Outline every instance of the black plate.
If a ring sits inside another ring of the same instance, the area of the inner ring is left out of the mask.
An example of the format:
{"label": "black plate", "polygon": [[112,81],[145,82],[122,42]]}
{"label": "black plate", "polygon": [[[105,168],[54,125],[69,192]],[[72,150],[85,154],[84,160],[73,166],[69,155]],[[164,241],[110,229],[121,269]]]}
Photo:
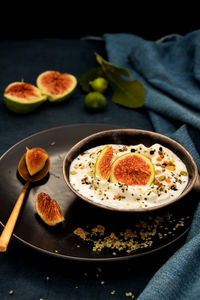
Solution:
{"label": "black plate", "polygon": [[[50,174],[39,184],[33,184],[26,198],[14,231],[14,236],[23,243],[31,247],[44,253],[62,258],[90,261],[102,261],[119,260],[137,257],[149,254],[165,247],[173,243],[178,240],[186,234],[190,226],[195,205],[185,208],[185,201],[166,209],[160,210],[155,213],[138,214],[130,213],[108,211],[91,205],[80,199],[69,190],[64,180],[62,172],[63,159],[67,151],[76,143],[83,138],[93,133],[109,129],[122,128],[119,126],[104,124],[76,124],[78,125],[64,126],[55,128],[40,132],[25,139],[15,145],[2,155],[0,162],[0,197],[1,201],[0,220],[0,224],[4,226],[9,216],[15,202],[23,186],[23,182],[20,179],[16,171],[18,161],[25,151],[25,147],[43,147],[49,154],[51,163]],[[61,224],[55,227],[51,227],[44,224],[35,212],[35,200],[39,192],[47,193],[58,202],[65,217],[65,221]],[[85,240],[73,233],[76,228],[81,228],[88,233],[87,240]],[[105,228],[104,234],[99,232],[95,233],[96,228]],[[187,197],[191,197],[190,193]],[[104,227],[97,227],[99,225]]]}

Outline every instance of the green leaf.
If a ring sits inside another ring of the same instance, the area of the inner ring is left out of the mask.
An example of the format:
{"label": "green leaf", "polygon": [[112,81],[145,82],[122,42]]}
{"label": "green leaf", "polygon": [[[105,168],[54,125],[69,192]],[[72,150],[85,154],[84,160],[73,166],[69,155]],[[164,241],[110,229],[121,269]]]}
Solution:
{"label": "green leaf", "polygon": [[138,108],[143,106],[144,105],[146,93],[145,92],[144,86],[140,81],[136,80],[132,81],[123,79],[122,76],[130,77],[130,73],[128,69],[120,67],[109,62],[105,60],[99,55],[95,52],[96,58],[102,69],[113,90],[112,101],[123,106],[130,108]]}
{"label": "green leaf", "polygon": [[88,83],[99,77],[105,77],[105,76],[101,68],[102,67],[96,67],[91,69],[82,75],[79,80],[79,83],[83,91],[87,93],[91,91],[92,89],[90,84]]}

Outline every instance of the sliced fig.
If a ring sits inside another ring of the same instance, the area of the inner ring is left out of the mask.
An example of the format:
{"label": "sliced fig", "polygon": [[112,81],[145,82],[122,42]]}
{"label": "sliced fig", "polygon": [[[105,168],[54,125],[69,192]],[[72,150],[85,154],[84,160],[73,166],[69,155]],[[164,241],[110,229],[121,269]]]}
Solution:
{"label": "sliced fig", "polygon": [[25,155],[26,166],[28,171],[31,176],[33,176],[39,172],[43,169],[48,158],[48,155],[46,151],[41,148],[34,148],[30,149],[26,148],[27,150],[26,154]]}
{"label": "sliced fig", "polygon": [[113,155],[113,150],[112,146],[105,146],[97,158],[95,167],[96,175],[105,180],[108,180],[110,176],[111,172],[112,163]]}
{"label": "sliced fig", "polygon": [[60,207],[57,202],[57,201],[53,199],[47,194],[43,192],[42,192],[38,194],[36,201],[36,210],[41,219],[48,225],[53,226],[64,221],[64,217]]}
{"label": "sliced fig", "polygon": [[75,89],[77,84],[77,80],[76,77],[70,74],[66,73],[62,73],[55,71],[45,71],[39,75],[36,82],[38,87],[42,92],[46,94],[49,101],[52,102],[59,102],[64,100],[70,96],[73,92]]}
{"label": "sliced fig", "polygon": [[21,82],[13,82],[7,86],[4,92],[4,103],[9,110],[15,113],[21,113],[23,114],[31,112],[40,106],[43,102],[47,100],[47,96],[42,93],[40,89],[39,89],[35,86],[29,83]]}
{"label": "sliced fig", "polygon": [[130,152],[123,155],[119,157],[114,161],[112,165],[111,174],[110,178],[111,182],[117,182],[129,185],[151,185],[154,179],[155,174],[154,167],[154,166],[149,158],[144,155],[138,153],[134,153]]}

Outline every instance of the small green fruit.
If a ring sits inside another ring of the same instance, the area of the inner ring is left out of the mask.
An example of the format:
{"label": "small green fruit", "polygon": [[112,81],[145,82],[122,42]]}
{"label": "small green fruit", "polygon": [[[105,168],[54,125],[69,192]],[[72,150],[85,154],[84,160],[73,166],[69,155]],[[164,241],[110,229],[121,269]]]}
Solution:
{"label": "small green fruit", "polygon": [[94,80],[90,82],[90,84],[93,90],[103,93],[107,88],[108,86],[108,82],[105,78],[101,77],[99,77]]}
{"label": "small green fruit", "polygon": [[91,111],[98,111],[103,110],[106,106],[106,98],[102,93],[95,91],[93,92],[88,93],[85,97],[84,103],[86,108]]}

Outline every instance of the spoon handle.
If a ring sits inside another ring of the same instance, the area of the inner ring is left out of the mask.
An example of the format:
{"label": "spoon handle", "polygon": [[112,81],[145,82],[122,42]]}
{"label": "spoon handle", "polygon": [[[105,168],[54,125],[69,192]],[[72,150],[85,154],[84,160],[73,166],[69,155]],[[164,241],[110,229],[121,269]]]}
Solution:
{"label": "spoon handle", "polygon": [[24,199],[30,183],[28,180],[24,186],[18,198],[12,211],[8,220],[0,237],[0,252],[4,252],[6,251],[11,237],[17,220],[22,206],[23,202]]}

